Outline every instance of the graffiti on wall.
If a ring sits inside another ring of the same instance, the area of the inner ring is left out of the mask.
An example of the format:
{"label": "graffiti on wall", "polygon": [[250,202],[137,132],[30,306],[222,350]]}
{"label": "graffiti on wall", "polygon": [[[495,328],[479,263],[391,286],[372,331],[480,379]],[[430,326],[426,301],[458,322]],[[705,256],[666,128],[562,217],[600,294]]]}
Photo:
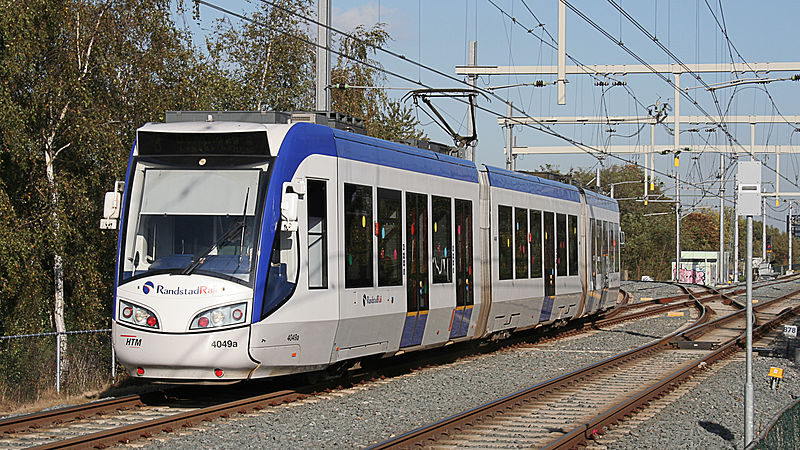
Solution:
{"label": "graffiti on wall", "polygon": [[699,268],[681,268],[679,274],[678,281],[688,283],[702,284],[706,284],[706,272]]}
{"label": "graffiti on wall", "polygon": [[[680,268],[678,281],[687,283],[691,283],[709,285],[714,283],[714,267],[704,267],[704,265],[698,265],[693,267],[689,266]],[[675,279],[675,272],[673,266],[673,279]]]}

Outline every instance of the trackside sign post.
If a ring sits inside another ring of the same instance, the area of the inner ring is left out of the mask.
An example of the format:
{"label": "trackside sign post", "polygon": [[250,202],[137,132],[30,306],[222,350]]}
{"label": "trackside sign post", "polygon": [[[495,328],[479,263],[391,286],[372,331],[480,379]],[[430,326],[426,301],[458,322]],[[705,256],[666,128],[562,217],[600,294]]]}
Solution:
{"label": "trackside sign post", "polygon": [[761,163],[757,161],[738,161],[737,185],[737,199],[739,207],[739,215],[746,216],[747,223],[746,292],[746,369],[745,392],[745,447],[753,441],[754,397],[754,387],[752,379],[752,351],[753,313],[752,278],[753,216],[761,214]]}

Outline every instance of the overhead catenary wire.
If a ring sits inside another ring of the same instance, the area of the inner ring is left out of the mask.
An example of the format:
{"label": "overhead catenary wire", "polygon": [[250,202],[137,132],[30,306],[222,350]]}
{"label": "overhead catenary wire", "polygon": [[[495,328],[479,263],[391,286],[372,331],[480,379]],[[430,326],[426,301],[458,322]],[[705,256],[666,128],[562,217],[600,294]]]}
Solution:
{"label": "overhead catenary wire", "polygon": [[[430,86],[420,81],[411,79],[405,76],[371,63],[356,58],[324,45],[319,44],[305,37],[298,36],[286,30],[279,29],[236,12],[204,0],[197,0],[198,5],[202,5],[243,20],[286,35],[312,46],[322,48],[342,57],[410,83],[430,89]],[[548,125],[534,118],[518,107],[512,105],[512,109],[522,114],[525,118],[533,121],[535,123],[523,122],[517,122],[513,124],[533,129],[563,140],[591,156],[598,158],[611,158],[636,167],[645,168],[641,164],[576,140],[552,130]],[[426,70],[461,84],[471,87],[465,81],[387,49],[365,41],[353,35],[317,21],[300,13],[289,10],[269,0],[261,0],[261,1],[335,32],[403,60],[422,69]],[[507,117],[507,115],[476,104],[475,107],[480,110],[496,116]],[[675,175],[651,167],[652,172],[669,179],[675,179]],[[502,101],[501,97],[482,88],[476,87],[477,91]],[[691,182],[684,182],[683,184],[702,190],[705,189]],[[720,197],[719,193],[711,192],[709,196]],[[466,104],[466,100],[460,99],[456,100]]]}
{"label": "overhead catenary wire", "polygon": [[[669,78],[658,72],[647,62],[623,43],[616,40],[609,32],[599,25],[568,1],[564,0],[565,5],[585,21],[591,25],[598,31],[621,48],[669,85],[674,87],[674,83]],[[702,84],[707,85],[698,74],[694,72],[637,21],[613,0],[606,0],[623,13],[624,15],[652,41],[662,49],[666,54],[680,65],[687,73],[691,74]],[[755,155],[741,144],[729,131],[725,125],[716,120],[698,103],[682,89],[677,89],[678,93],[685,98],[696,107],[713,123],[726,134],[729,139],[755,160]],[[798,184],[784,176],[779,174],[775,169],[764,163],[764,167],[781,177],[798,188],[800,188]],[[723,115],[718,102],[715,98],[715,103],[719,111],[720,115]]]}
{"label": "overhead catenary wire", "polygon": [[[701,76],[693,71],[671,51],[659,41],[653,35],[614,0],[606,0],[619,11],[644,34],[660,48],[671,58],[679,64],[686,72],[690,74],[705,87],[711,91],[716,106],[722,119],[724,117],[713,89],[703,80]],[[729,131],[724,123],[715,121],[705,110],[684,91],[679,89],[678,91],[691,102],[724,132],[733,145],[733,142],[740,147],[755,160],[755,156],[751,151],[745,148]],[[780,175],[776,170],[764,163],[765,167],[780,177],[793,184],[795,187],[800,188],[800,186],[785,176]],[[566,0],[563,1],[572,9],[575,10]],[[730,42],[726,31],[723,36]],[[745,64],[752,70],[752,68],[745,60]],[[619,46],[625,46],[620,41]]]}

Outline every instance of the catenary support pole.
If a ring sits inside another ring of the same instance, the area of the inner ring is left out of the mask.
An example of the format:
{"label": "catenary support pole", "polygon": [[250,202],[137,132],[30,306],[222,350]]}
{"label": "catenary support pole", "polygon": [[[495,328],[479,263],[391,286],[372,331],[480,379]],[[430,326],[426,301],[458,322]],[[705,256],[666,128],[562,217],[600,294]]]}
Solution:
{"label": "catenary support pole", "polygon": [[746,269],[747,273],[746,278],[746,367],[745,394],[745,446],[749,445],[753,439],[753,420],[754,416],[753,393],[754,389],[752,377],[752,333],[753,313],[752,292],[753,272],[752,268],[753,224],[753,216],[747,215],[747,250]]}
{"label": "catenary support pole", "polygon": [[675,280],[680,282],[680,271],[681,251],[680,238],[681,232],[680,228],[681,216],[680,185],[680,174],[676,169],[676,203],[675,207],[676,215],[676,261]]}
{"label": "catenary support pole", "polygon": [[[513,149],[513,126],[509,123],[506,127],[506,170],[513,170],[513,157],[512,153]],[[510,117],[513,113],[513,102],[509,101],[507,103],[507,116]]]}
{"label": "catenary support pole", "polygon": [[762,197],[762,255],[762,259],[763,257],[762,263],[768,262],[768,257],[766,249],[766,234],[767,236],[766,229],[766,197]]}
{"label": "catenary support pole", "polygon": [[718,277],[718,283],[723,284],[727,282],[727,271],[726,262],[724,256],[724,219],[725,213],[724,209],[725,189],[725,182],[724,178],[725,174],[725,156],[720,152],[720,206],[719,237],[719,255],[717,267]]}
{"label": "catenary support pole", "polygon": [[789,219],[788,230],[789,248],[788,263],[788,267],[787,274],[793,274],[793,247],[792,249],[793,244],[792,242],[793,238],[792,233],[793,235],[793,225],[792,227],[793,221],[792,215],[793,207],[793,203],[791,200],[789,203]]}
{"label": "catenary support pole", "polygon": [[[477,49],[478,41],[469,41],[468,46],[468,65],[473,66],[477,66]],[[465,155],[467,159],[474,162],[475,158],[476,143],[473,140],[466,148],[467,154]],[[467,136],[473,136],[476,124],[474,122],[474,115],[469,113],[468,118]],[[474,89],[476,88],[478,75],[468,75],[468,84]],[[477,98],[475,100],[477,103]]]}
{"label": "catenary support pole", "polygon": [[560,105],[566,105],[566,91],[565,87],[566,79],[566,32],[565,28],[566,24],[566,5],[564,0],[558,0],[558,31],[557,54],[558,71],[557,82],[557,103]]}
{"label": "catenary support pole", "polygon": [[328,27],[331,22],[331,0],[318,0],[318,17],[317,42],[318,44],[316,58],[316,107],[317,111],[330,111],[330,100],[328,87],[330,84],[330,53],[328,49],[330,46],[330,35]]}
{"label": "catenary support pole", "polygon": [[[734,215],[733,219],[734,235],[734,280],[737,284],[740,281],[739,274],[739,216],[738,195],[734,195]],[[738,192],[738,182],[736,176],[734,178],[734,187],[736,192]]]}

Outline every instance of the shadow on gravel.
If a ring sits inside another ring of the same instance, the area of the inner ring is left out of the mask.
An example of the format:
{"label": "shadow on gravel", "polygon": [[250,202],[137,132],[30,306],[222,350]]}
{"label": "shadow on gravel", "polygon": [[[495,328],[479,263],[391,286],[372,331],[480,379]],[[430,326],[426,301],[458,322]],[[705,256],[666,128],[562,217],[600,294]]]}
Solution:
{"label": "shadow on gravel", "polygon": [[711,433],[715,434],[719,436],[726,441],[731,441],[735,438],[731,431],[724,426],[716,423],[705,421],[699,421],[698,424],[707,431]]}
{"label": "shadow on gravel", "polygon": [[649,338],[655,339],[659,339],[663,337],[664,336],[657,336],[639,333],[634,331],[624,330],[607,330],[599,328],[598,328],[605,332],[620,333],[628,334],[630,335]]}

